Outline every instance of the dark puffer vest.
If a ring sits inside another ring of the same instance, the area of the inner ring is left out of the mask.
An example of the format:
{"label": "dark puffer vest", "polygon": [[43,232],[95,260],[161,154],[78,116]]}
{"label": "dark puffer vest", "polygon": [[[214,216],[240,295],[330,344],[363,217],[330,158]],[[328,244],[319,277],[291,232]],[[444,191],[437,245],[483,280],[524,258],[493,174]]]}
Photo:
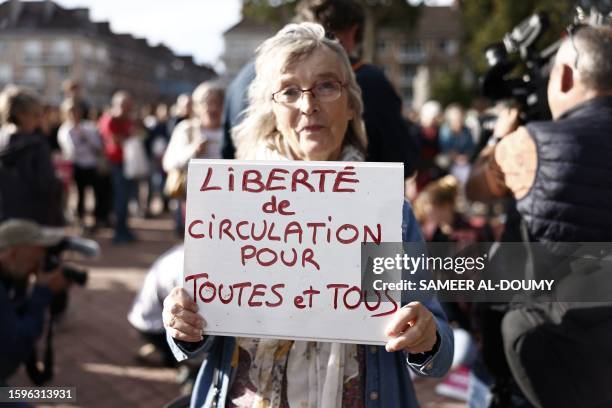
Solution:
{"label": "dark puffer vest", "polygon": [[531,189],[525,197],[518,201],[517,209],[526,223],[532,240],[550,244],[558,242],[612,242],[612,97],[599,97],[578,105],[553,122],[534,122],[527,125],[527,129],[537,145],[538,164],[535,181]]}

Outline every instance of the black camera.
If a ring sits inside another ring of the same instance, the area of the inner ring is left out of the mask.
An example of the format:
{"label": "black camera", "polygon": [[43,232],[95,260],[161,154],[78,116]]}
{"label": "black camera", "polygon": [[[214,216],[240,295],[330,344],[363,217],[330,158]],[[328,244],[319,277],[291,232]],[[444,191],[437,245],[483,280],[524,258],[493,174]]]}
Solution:
{"label": "black camera", "polygon": [[484,96],[494,101],[509,100],[519,105],[521,112],[521,121],[526,122],[533,120],[546,120],[551,118],[546,96],[546,91],[551,61],[562,41],[555,42],[541,51],[536,50],[535,44],[547,30],[549,26],[549,20],[545,13],[541,12],[533,15],[523,21],[510,32],[505,35],[502,42],[489,45],[484,52],[489,68],[481,80],[481,88]]}
{"label": "black camera", "polygon": [[[92,240],[79,237],[66,237],[54,246],[47,249],[44,271],[50,271],[55,269],[61,265],[61,256],[64,251],[73,251],[87,257],[94,257],[99,255],[100,251],[98,243]],[[64,265],[61,270],[66,278],[81,286],[85,285],[88,279],[88,271],[80,269],[73,266]]]}

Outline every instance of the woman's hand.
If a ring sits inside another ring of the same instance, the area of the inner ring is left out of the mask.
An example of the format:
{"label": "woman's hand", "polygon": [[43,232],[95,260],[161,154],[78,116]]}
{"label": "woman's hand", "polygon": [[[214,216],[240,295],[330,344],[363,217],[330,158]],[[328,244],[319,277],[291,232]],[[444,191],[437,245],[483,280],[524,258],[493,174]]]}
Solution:
{"label": "woman's hand", "polygon": [[400,309],[395,313],[391,321],[387,327],[385,333],[389,340],[386,344],[386,350],[389,352],[404,350],[412,354],[427,352],[433,349],[437,338],[437,327],[432,313],[423,305],[419,302],[411,302]]}
{"label": "woman's hand", "polygon": [[184,289],[180,287],[175,287],[165,299],[163,306],[163,322],[166,329],[170,336],[177,340],[192,342],[197,342],[203,340],[203,329],[205,326],[205,321],[198,313],[198,305],[192,300]]}

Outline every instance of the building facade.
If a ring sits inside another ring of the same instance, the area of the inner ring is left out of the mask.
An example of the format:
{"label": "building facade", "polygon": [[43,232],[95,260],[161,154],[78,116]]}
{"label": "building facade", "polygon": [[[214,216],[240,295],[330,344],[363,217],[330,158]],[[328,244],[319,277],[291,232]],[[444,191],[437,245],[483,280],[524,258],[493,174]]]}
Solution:
{"label": "building facade", "polygon": [[223,33],[225,50],[222,58],[226,69],[224,76],[228,81],[234,78],[240,70],[255,54],[256,48],[266,39],[272,36],[278,31],[279,27],[276,27],[255,22],[247,19],[243,19],[235,25]]}
{"label": "building facade", "polygon": [[422,7],[416,26],[411,30],[402,30],[383,28],[378,31],[375,59],[374,63],[382,67],[402,98],[405,108],[412,108],[417,109],[430,98],[431,85],[440,71],[451,69],[461,70],[463,66],[460,54],[461,18],[459,8],[454,7]]}
{"label": "building facade", "polygon": [[200,82],[217,76],[211,67],[196,64],[191,57],[176,56],[170,49],[162,45],[152,47],[143,39],[139,39],[127,34],[114,34],[107,22],[92,22],[87,8],[66,9],[49,0],[35,2],[31,1],[10,0],[0,4],[0,87],[10,83],[26,86],[39,92],[48,103],[58,104],[63,97],[62,84],[66,79],[74,79],[81,83],[87,97],[93,105],[100,108],[109,103],[112,93],[120,88],[130,92],[139,103],[152,103],[163,101],[172,101],[179,93],[191,91]]}

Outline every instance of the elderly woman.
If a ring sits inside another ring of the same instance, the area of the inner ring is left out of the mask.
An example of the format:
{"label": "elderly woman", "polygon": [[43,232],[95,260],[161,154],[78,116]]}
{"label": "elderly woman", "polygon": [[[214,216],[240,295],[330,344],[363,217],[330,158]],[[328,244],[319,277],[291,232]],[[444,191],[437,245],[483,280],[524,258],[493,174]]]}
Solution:
{"label": "elderly woman", "polygon": [[224,94],[224,89],[217,83],[210,80],[199,85],[192,94],[194,117],[179,123],[173,131],[168,147],[163,158],[163,167],[166,172],[175,169],[185,169],[190,158],[203,158],[214,159],[221,158],[221,145],[222,137],[221,122]]}
{"label": "elderly woman", "polygon": [[[198,307],[183,289],[175,287],[164,303],[163,318],[171,346],[180,360],[204,351],[209,351],[197,380],[191,400],[191,406],[264,407],[417,407],[408,369],[413,369],[417,374],[440,376],[446,372],[452,360],[452,333],[436,300],[424,304],[413,302],[398,310],[389,323],[386,332],[388,339],[386,347],[341,345],[346,357],[341,378],[330,378],[336,370],[327,369],[333,361],[330,343],[323,343],[206,336],[205,321],[198,313]],[[250,105],[245,120],[236,130],[240,141],[239,158],[261,160],[364,160],[366,140],[361,119],[362,107],[360,92],[346,55],[338,42],[327,38],[322,27],[311,23],[287,26],[260,47],[256,63],[256,77],[250,88]],[[404,210],[403,238],[408,241],[422,241],[412,211],[406,206]],[[287,375],[289,361],[302,367]]]}
{"label": "elderly woman", "polygon": [[[192,103],[189,109],[193,109],[194,117],[183,120],[172,130],[171,138],[162,160],[162,167],[168,174],[168,183],[165,188],[165,193],[173,198],[177,198],[179,203],[175,220],[175,231],[181,237],[184,233],[184,212],[185,208],[184,195],[186,177],[180,178],[181,182],[177,181],[177,174],[186,174],[187,164],[191,158],[221,159],[221,145],[223,137],[221,126],[221,119],[224,97],[224,90],[218,82],[212,81],[206,81],[197,86],[190,99]],[[188,109],[184,97],[178,99],[183,101],[183,108]],[[177,182],[180,187],[176,187]]]}

